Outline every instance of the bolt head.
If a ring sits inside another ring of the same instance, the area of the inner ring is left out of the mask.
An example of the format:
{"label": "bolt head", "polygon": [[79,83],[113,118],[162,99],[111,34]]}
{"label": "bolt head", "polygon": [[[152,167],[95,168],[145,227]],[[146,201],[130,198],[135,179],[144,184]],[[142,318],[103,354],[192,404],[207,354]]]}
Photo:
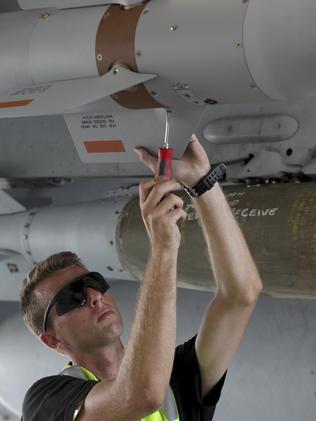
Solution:
{"label": "bolt head", "polygon": [[40,16],[40,19],[46,19],[51,15],[47,12],[44,12],[46,13],[42,13]]}

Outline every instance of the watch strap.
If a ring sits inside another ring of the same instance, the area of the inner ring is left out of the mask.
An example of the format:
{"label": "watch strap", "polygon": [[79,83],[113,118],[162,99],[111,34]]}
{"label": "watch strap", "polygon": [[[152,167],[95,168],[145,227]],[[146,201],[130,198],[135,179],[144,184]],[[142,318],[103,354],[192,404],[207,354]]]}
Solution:
{"label": "watch strap", "polygon": [[200,179],[196,185],[191,188],[186,186],[184,186],[185,191],[192,197],[199,197],[214,186],[216,182],[224,180],[226,173],[227,167],[223,164],[219,164],[216,168],[212,170],[205,176],[201,179]]}

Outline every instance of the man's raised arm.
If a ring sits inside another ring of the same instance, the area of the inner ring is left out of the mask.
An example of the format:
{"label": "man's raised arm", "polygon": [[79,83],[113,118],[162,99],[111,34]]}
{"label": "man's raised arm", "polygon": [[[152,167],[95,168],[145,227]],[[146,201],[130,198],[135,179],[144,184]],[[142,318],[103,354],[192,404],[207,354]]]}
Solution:
{"label": "man's raised arm", "polygon": [[100,382],[89,392],[82,406],[78,420],[83,421],[136,421],[155,411],[162,405],[171,374],[174,355],[176,331],[176,270],[180,233],[176,222],[186,218],[182,200],[171,192],[179,189],[180,185],[173,180],[164,180],[157,182],[151,180],[140,184],[140,204],[144,222],[151,242],[151,254],[140,290],[136,313],[129,340],[121,366],[116,379],[111,382]]}
{"label": "man's raised arm", "polygon": [[[260,278],[244,238],[219,185],[215,184],[212,189],[193,201],[199,215],[204,235],[207,243],[209,255],[215,277],[217,282],[218,290],[206,311],[199,330],[196,342],[196,351],[201,372],[202,388],[202,395],[205,396],[219,380],[225,372],[238,347],[262,287]],[[189,187],[195,186],[211,169],[208,157],[204,149],[195,136],[192,137],[181,159],[172,161],[172,172],[175,179]],[[154,172],[157,164],[157,158],[148,153],[144,148],[136,148],[135,151],[143,162]]]}
{"label": "man's raised arm", "polygon": [[218,290],[206,311],[197,336],[196,345],[196,351],[201,370],[202,384],[202,394],[205,395],[217,382],[223,375],[237,350],[250,317],[262,287],[261,281],[255,265],[248,249],[246,242],[220,187],[217,183],[212,189],[199,198],[192,200],[199,214],[207,245],[213,271],[217,282]]}

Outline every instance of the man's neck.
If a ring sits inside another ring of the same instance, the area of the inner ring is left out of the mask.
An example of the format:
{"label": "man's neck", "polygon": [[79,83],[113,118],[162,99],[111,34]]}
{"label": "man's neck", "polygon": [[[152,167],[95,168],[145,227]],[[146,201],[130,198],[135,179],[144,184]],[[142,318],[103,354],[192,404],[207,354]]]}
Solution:
{"label": "man's neck", "polygon": [[102,348],[98,348],[94,350],[90,350],[89,354],[79,355],[72,357],[73,364],[79,365],[89,370],[97,377],[101,380],[106,381],[113,381],[117,376],[124,354],[124,347],[120,339],[119,340],[110,345],[108,345]]}

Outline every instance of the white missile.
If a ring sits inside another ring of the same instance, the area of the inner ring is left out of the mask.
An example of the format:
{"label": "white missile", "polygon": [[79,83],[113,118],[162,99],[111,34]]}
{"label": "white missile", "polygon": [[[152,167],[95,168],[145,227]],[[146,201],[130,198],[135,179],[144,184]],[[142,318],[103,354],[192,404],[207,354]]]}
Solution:
{"label": "white missile", "polygon": [[[0,14],[0,117],[12,117],[36,115],[63,114],[80,156],[84,162],[129,161],[127,146],[136,144],[137,131],[147,118],[144,110],[152,110],[149,120],[158,121],[155,133],[148,136],[148,146],[155,150],[163,131],[163,114],[158,109],[174,109],[170,127],[170,142],[179,154],[183,149],[183,141],[193,132],[207,105],[305,98],[316,94],[315,50],[315,25],[316,3],[309,0],[265,0],[237,1],[229,0],[171,0],[153,0],[141,3],[125,0],[115,2],[97,1],[19,0],[20,7],[28,10]],[[100,143],[98,152],[87,150],[86,140],[106,142],[115,139],[113,144]],[[104,124],[91,124],[85,127],[86,116],[102,115]],[[110,115],[111,122],[103,117]],[[136,110],[133,114],[126,110]]]}

